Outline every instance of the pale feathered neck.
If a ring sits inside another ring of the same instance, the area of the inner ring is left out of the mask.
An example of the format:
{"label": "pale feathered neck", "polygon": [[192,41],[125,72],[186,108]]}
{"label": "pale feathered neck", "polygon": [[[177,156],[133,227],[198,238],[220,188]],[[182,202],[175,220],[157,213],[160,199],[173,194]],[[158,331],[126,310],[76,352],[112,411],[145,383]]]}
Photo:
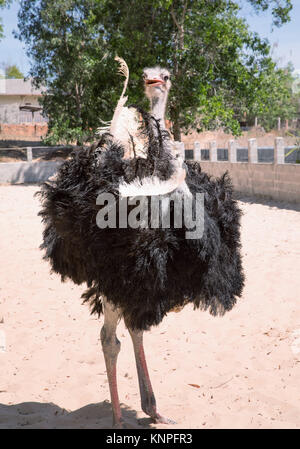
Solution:
{"label": "pale feathered neck", "polygon": [[159,120],[161,130],[162,129],[166,129],[165,120],[165,113],[168,95],[167,94],[163,97],[155,97],[151,98],[150,102],[151,108],[151,115],[154,116],[156,120]]}

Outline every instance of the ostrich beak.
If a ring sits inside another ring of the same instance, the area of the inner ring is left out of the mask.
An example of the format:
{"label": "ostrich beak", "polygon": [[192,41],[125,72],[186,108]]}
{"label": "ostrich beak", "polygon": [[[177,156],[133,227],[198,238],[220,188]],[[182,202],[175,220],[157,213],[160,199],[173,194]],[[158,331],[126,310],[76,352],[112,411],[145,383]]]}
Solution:
{"label": "ostrich beak", "polygon": [[164,84],[164,81],[160,80],[162,79],[155,78],[157,79],[146,79],[145,81],[145,85],[148,86],[154,87],[157,86]]}

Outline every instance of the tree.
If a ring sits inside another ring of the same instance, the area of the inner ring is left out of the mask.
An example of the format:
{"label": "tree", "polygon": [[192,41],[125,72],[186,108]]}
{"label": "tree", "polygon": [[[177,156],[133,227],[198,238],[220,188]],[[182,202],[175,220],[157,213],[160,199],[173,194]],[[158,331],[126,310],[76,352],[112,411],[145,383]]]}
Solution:
{"label": "tree", "polygon": [[292,0],[248,0],[252,5],[257,12],[265,11],[271,8],[273,16],[273,24],[276,26],[280,26],[282,25],[290,20],[289,14],[292,9]]}
{"label": "tree", "polygon": [[25,77],[16,65],[6,65],[5,70],[5,77],[9,79],[22,79]]}
{"label": "tree", "polygon": [[30,72],[36,86],[43,86],[47,87],[47,93],[42,100],[43,108],[49,119],[49,129],[48,142],[53,144],[57,141],[68,142],[76,141],[80,144],[89,134],[99,126],[99,117],[108,116],[117,100],[117,91],[115,97],[112,88],[114,79],[120,81],[113,71],[104,73],[101,61],[105,53],[105,45],[101,26],[93,24],[93,13],[95,2],[91,0],[58,0],[54,2],[47,0],[37,1],[21,1],[19,16],[19,37],[27,44],[29,56],[34,62]]}
{"label": "tree", "polygon": [[[115,54],[122,56],[128,63],[131,74],[128,92],[130,101],[141,103],[143,97],[141,77],[143,67],[157,64],[166,65],[171,69],[173,87],[170,98],[168,113],[173,125],[172,130],[175,139],[180,141],[180,133],[195,129],[200,130],[221,127],[238,135],[239,131],[238,119],[241,111],[249,111],[254,103],[258,105],[264,88],[264,73],[274,70],[268,43],[249,31],[246,21],[238,17],[239,6],[237,1],[219,0],[116,0],[69,0],[52,2],[48,0],[21,1],[18,38],[27,44],[28,54],[33,62],[30,74],[38,85],[46,85],[48,92],[43,101],[45,110],[49,118],[49,136],[55,140],[63,138],[67,141],[76,139],[81,142],[85,135],[91,134],[100,124],[99,118],[110,120],[120,91],[120,80],[116,73],[116,64],[112,61]],[[290,0],[275,0],[267,2],[260,0],[249,0],[258,12],[268,6],[272,8],[275,24],[279,25],[287,21],[291,4]],[[147,104],[144,98],[143,105]]]}
{"label": "tree", "polygon": [[300,95],[292,88],[297,80],[293,73],[294,71],[292,64],[288,64],[285,68],[272,68],[264,73],[264,77],[262,81],[262,97],[259,98],[259,101],[254,101],[252,105],[248,109],[248,120],[253,122],[256,116],[260,125],[261,125],[268,131],[276,126],[279,117],[283,120],[290,120],[296,117],[299,107]]}
{"label": "tree", "polygon": [[[169,116],[173,125],[172,131],[175,139],[180,140],[181,130],[188,132],[191,128],[201,131],[205,129],[212,129],[222,126],[226,130],[236,133],[240,132],[238,120],[241,110],[247,112],[252,103],[262,96],[260,91],[263,87],[264,72],[274,68],[271,58],[269,45],[256,34],[250,32],[244,20],[237,18],[238,6],[236,1],[191,1],[187,0],[151,1],[131,1],[131,8],[121,0],[111,0],[104,2],[97,2],[101,5],[96,20],[100,21],[100,16],[108,37],[109,43],[113,50],[124,55],[134,73],[141,73],[141,67],[158,63],[171,67],[173,88],[172,87],[169,103]],[[273,11],[277,24],[288,20],[289,2],[275,2],[283,7]],[[266,8],[266,3],[252,1],[258,11]]]}

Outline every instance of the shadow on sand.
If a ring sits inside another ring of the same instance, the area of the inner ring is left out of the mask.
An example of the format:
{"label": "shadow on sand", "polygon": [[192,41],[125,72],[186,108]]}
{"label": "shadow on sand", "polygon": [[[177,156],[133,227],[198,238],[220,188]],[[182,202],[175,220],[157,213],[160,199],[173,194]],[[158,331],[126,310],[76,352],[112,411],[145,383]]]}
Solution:
{"label": "shadow on sand", "polygon": [[291,202],[274,200],[269,198],[255,196],[246,195],[241,193],[235,192],[234,195],[235,199],[250,204],[259,204],[263,205],[268,206],[271,208],[275,208],[289,210],[300,211],[300,203],[293,203]]}
{"label": "shadow on sand", "polygon": [[0,164],[0,183],[7,184],[38,184],[48,180],[52,176],[56,173],[63,161],[42,161],[44,162],[28,163],[21,162],[19,163],[14,163]]}
{"label": "shadow on sand", "polygon": [[[54,429],[59,428],[78,429],[82,428],[91,429],[112,429],[112,415],[111,404],[107,401],[94,404],[89,404],[81,408],[74,411],[69,411],[52,403],[26,402],[10,405],[0,404],[0,429],[19,429],[23,428],[40,429]],[[126,428],[135,429],[144,429],[151,428],[150,424],[152,423],[151,418],[143,418],[138,420],[136,412],[128,408],[125,404],[121,404],[122,413]]]}

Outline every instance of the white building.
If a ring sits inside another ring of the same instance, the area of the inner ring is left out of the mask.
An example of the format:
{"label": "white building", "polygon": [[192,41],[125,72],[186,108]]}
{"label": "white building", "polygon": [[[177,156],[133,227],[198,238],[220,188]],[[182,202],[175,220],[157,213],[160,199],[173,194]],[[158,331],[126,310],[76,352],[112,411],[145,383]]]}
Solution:
{"label": "white building", "polygon": [[30,80],[25,81],[22,79],[0,79],[0,123],[7,124],[33,123],[40,122],[47,122],[46,118],[42,116],[42,108],[38,101],[42,96],[42,89],[38,89],[34,88]]}

